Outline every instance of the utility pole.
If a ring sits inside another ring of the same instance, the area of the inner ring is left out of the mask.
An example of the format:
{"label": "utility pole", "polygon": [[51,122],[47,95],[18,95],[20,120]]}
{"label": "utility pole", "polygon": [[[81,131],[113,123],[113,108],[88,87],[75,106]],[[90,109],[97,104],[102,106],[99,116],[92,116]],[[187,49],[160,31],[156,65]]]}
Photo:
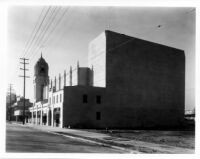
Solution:
{"label": "utility pole", "polygon": [[12,105],[12,96],[11,98],[12,92],[12,84],[9,84],[9,89],[10,103],[10,107],[9,112],[10,116],[9,117],[9,121],[11,121],[12,111],[11,109]]}
{"label": "utility pole", "polygon": [[23,94],[24,98],[23,103],[23,124],[25,124],[25,87],[26,81],[25,83],[26,79],[27,78],[31,78],[28,76],[26,76],[26,71],[28,71],[28,69],[26,69],[26,65],[30,63],[25,62],[28,60],[30,60],[25,58],[21,58],[19,59],[24,61],[19,63],[23,64],[24,67],[19,69],[23,70],[24,74],[23,76],[20,75],[19,77],[23,77],[24,79],[24,83],[23,87],[24,91]]}

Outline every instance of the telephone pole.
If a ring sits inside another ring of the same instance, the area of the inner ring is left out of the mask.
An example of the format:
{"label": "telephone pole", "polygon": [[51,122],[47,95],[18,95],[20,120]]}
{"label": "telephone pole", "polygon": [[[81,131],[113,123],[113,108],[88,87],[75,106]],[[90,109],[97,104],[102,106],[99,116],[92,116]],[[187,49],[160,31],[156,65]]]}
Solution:
{"label": "telephone pole", "polygon": [[20,75],[19,77],[23,77],[24,79],[24,83],[23,87],[24,91],[23,94],[24,98],[23,103],[23,124],[25,124],[25,90],[26,78],[31,78],[28,76],[26,76],[26,71],[28,71],[28,69],[26,69],[26,65],[30,63],[25,62],[29,60],[29,59],[24,58],[20,58],[20,60],[24,61],[19,63],[23,64],[23,68],[19,68],[22,70],[23,70],[24,74],[23,76]]}
{"label": "telephone pole", "polygon": [[9,116],[9,121],[11,121],[12,111],[11,106],[12,108],[12,96],[11,98],[12,92],[12,84],[9,84],[9,96],[10,100],[9,104],[10,104],[8,111],[9,113],[7,114],[11,114]]}

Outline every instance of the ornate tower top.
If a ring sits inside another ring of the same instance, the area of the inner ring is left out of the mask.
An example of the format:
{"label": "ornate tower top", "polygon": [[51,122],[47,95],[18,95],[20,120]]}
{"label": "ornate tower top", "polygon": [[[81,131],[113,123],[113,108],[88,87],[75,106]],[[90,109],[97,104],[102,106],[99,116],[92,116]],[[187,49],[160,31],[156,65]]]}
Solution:
{"label": "ornate tower top", "polygon": [[38,76],[48,76],[48,70],[49,68],[47,63],[43,57],[42,58],[42,54],[41,52],[41,56],[37,62],[34,67],[34,70],[35,74],[33,75]]}
{"label": "ornate tower top", "polygon": [[33,83],[34,81],[34,97],[36,102],[39,101],[43,101],[41,100],[47,99],[48,89],[49,80],[48,71],[49,68],[47,63],[42,56],[42,53],[41,56],[36,63],[34,67],[34,75],[35,75],[34,79]]}

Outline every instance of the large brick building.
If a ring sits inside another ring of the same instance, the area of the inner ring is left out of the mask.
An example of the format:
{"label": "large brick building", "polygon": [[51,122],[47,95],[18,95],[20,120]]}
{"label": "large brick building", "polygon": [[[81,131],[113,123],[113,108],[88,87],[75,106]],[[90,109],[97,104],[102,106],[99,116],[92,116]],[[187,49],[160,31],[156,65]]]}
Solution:
{"label": "large brick building", "polygon": [[[33,121],[36,123],[45,124],[53,126],[83,128],[141,128],[164,127],[173,127],[180,126],[184,119],[185,73],[185,58],[184,51],[166,46],[128,36],[110,31],[105,31],[89,44],[89,52],[88,61],[90,68],[83,68],[78,65],[74,74],[71,67],[68,76],[64,73],[63,83],[59,74],[58,82],[44,82],[39,83],[43,89],[36,90],[36,95],[39,90],[40,97],[31,109]],[[42,71],[41,66],[45,66],[43,71],[48,71],[48,66],[42,57],[43,64],[34,68]],[[48,73],[44,77],[40,74],[35,74],[36,77],[41,76],[46,79],[41,81],[48,81]],[[46,92],[46,97],[40,96]],[[73,74],[76,76],[74,79]]]}

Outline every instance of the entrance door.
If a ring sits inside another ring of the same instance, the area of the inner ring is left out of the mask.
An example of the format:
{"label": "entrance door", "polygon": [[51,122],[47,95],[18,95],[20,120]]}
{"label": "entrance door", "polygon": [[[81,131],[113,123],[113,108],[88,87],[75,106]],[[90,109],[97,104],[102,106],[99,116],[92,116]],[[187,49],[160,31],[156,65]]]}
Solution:
{"label": "entrance door", "polygon": [[60,123],[60,108],[55,108],[54,111],[54,125],[57,127],[59,127]]}
{"label": "entrance door", "polygon": [[51,125],[52,117],[52,113],[50,109],[48,112],[48,123],[50,127]]}

